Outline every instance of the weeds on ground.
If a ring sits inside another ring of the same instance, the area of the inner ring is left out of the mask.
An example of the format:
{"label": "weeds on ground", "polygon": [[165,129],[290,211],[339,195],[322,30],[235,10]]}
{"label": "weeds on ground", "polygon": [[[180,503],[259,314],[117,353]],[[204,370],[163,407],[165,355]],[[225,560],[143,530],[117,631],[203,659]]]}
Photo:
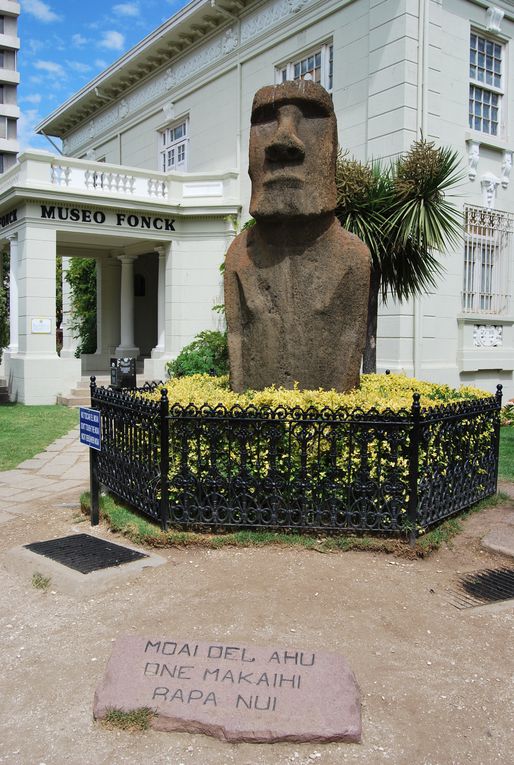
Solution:
{"label": "weeds on ground", "polygon": [[51,582],[51,578],[45,576],[39,572],[34,572],[32,576],[32,586],[37,589],[45,591],[49,588]]}
{"label": "weeds on ground", "polygon": [[[419,537],[413,547],[405,540],[397,538],[346,535],[326,536],[280,532],[243,530],[218,534],[171,529],[164,531],[135,511],[121,504],[110,495],[101,495],[100,500],[100,513],[113,532],[120,533],[134,543],[159,548],[178,546],[194,546],[215,549],[232,546],[241,547],[283,546],[288,547],[299,547],[321,553],[355,550],[379,552],[408,558],[425,557],[445,544],[450,545],[451,541],[462,529],[461,521],[469,514],[498,504],[508,499],[507,495],[499,493],[494,496],[476,504],[457,518],[451,518]],[[90,495],[86,491],[80,498],[82,512],[90,514]]]}
{"label": "weeds on ground", "polygon": [[147,707],[142,707],[128,712],[116,709],[109,709],[101,722],[103,726],[109,729],[119,729],[130,732],[146,731],[150,728],[151,720],[155,715],[155,711]]}

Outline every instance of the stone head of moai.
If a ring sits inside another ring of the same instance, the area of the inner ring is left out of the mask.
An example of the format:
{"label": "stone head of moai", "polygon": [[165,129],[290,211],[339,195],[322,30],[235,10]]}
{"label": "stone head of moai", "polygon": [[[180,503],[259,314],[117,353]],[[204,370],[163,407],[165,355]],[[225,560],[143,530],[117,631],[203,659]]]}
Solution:
{"label": "stone head of moai", "polygon": [[249,157],[249,174],[252,181],[252,192],[250,204],[250,214],[258,221],[262,219],[308,217],[317,216],[333,212],[336,206],[335,170],[337,150],[337,126],[331,97],[323,87],[311,81],[301,80],[286,82],[280,85],[263,87],[255,95],[252,108]]}

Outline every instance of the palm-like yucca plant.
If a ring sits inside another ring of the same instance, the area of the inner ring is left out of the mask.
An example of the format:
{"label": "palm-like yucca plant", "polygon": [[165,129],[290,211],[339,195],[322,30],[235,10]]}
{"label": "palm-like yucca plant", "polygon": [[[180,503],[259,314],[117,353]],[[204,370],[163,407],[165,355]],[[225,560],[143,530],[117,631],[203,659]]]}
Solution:
{"label": "palm-like yucca plant", "polygon": [[386,167],[377,162],[364,164],[340,154],[337,163],[336,181],[338,192],[337,215],[343,227],[360,237],[369,247],[372,258],[372,266],[368,308],[367,334],[363,365],[364,372],[376,372],[376,339],[379,295],[385,301],[389,295],[402,301],[434,288],[443,269],[437,257],[445,248],[456,244],[461,236],[462,215],[445,195],[461,180],[458,153],[448,148],[436,148],[432,142],[422,139],[413,143],[409,151]]}

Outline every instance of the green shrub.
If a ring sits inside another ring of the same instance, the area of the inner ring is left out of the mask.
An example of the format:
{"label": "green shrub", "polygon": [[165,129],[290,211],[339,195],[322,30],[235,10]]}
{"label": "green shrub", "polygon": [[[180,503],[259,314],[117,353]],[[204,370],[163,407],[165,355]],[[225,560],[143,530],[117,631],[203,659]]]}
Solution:
{"label": "green shrub", "polygon": [[514,401],[510,400],[504,406],[501,411],[501,426],[510,426],[514,425]]}
{"label": "green shrub", "polygon": [[193,342],[183,348],[175,360],[167,364],[167,371],[170,377],[182,377],[197,374],[211,374],[217,376],[228,374],[228,358],[227,335],[221,332],[205,330],[196,336]]}
{"label": "green shrub", "polygon": [[72,311],[71,329],[74,337],[80,338],[75,356],[76,355],[95,353],[97,346],[97,340],[96,269],[96,263],[94,259],[80,258],[72,258],[66,276],[71,289]]}

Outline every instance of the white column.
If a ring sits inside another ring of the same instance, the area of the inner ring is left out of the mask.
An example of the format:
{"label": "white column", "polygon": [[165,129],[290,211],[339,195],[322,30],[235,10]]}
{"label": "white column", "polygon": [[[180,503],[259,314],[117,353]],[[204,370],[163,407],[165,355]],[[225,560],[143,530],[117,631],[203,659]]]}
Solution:
{"label": "white column", "polygon": [[78,345],[78,338],[73,337],[71,327],[72,310],[71,293],[71,288],[66,278],[70,262],[70,257],[62,256],[62,310],[63,316],[62,320],[63,342],[61,353],[61,358],[71,358],[75,357],[75,353]]}
{"label": "white column", "polygon": [[167,257],[171,246],[159,246],[154,249],[158,254],[159,258],[158,269],[157,319],[157,333],[158,341],[156,346],[152,351],[152,358],[159,358],[165,351],[165,325],[166,313],[165,309],[166,301],[166,271]]}
{"label": "white column", "polygon": [[139,354],[139,350],[134,344],[134,284],[133,265],[138,256],[124,254],[117,256],[122,265],[121,274],[120,317],[120,322],[121,326],[120,331],[120,344],[116,349],[116,355],[120,357],[137,357]]}
{"label": "white column", "polygon": [[10,265],[9,288],[10,343],[9,341],[8,351],[13,354],[17,353],[19,349],[19,303],[18,266],[18,235],[14,234],[7,237],[10,243]]}

